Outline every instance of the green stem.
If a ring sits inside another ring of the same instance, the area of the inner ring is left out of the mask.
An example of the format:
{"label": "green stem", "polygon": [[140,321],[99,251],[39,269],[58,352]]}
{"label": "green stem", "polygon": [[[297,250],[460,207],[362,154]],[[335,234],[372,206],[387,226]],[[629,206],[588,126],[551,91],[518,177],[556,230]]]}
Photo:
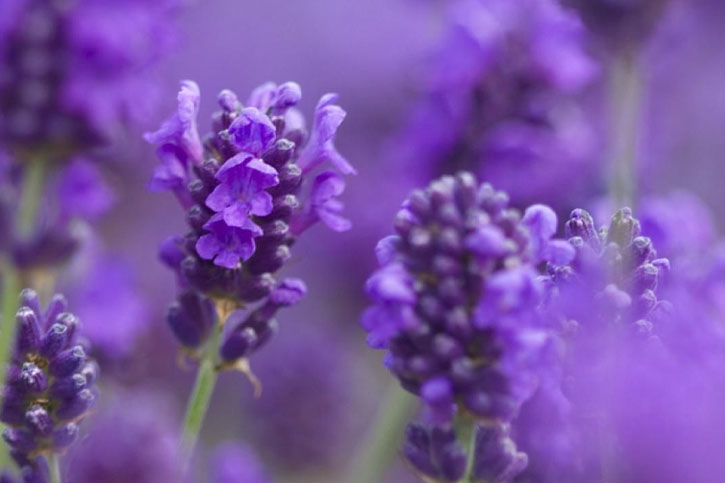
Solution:
{"label": "green stem", "polygon": [[386,473],[397,456],[404,430],[415,406],[416,399],[394,383],[386,392],[375,422],[370,428],[367,436],[358,451],[348,471],[348,476],[344,481],[351,483],[379,483],[383,481]]}
{"label": "green stem", "polygon": [[[15,336],[15,315],[18,303],[19,284],[17,271],[13,264],[5,262],[2,266],[2,291],[0,297],[0,387],[4,387],[4,381],[6,372],[5,365],[8,360]],[[12,465],[7,446],[3,444],[0,447],[0,468],[8,468]],[[0,431],[4,426],[3,424]]]}
{"label": "green stem", "polygon": [[471,418],[464,414],[457,416],[455,422],[456,435],[462,446],[466,447],[467,463],[463,479],[458,483],[466,483],[473,482],[473,473],[475,461],[476,426],[475,421]]}
{"label": "green stem", "polygon": [[626,49],[614,55],[610,67],[610,81],[611,125],[610,129],[611,147],[611,167],[612,171],[610,191],[617,208],[625,206],[631,206],[635,203],[637,155],[639,136],[642,89],[642,79],[637,56],[634,51]]}
{"label": "green stem", "polygon": [[27,162],[24,176],[19,209],[20,211],[17,220],[17,228],[19,237],[26,237],[30,235],[36,222],[37,212],[40,200],[41,200],[45,174],[45,161],[40,158],[35,158]]}
{"label": "green stem", "polygon": [[222,325],[217,323],[211,338],[207,343],[202,357],[194,386],[188,401],[184,423],[181,445],[181,454],[184,465],[188,465],[193,454],[209,405],[218,374],[215,364],[219,341],[222,331]]}
{"label": "green stem", "polygon": [[47,462],[49,467],[50,475],[50,483],[62,483],[62,480],[58,456],[54,453],[50,453],[47,457]]}

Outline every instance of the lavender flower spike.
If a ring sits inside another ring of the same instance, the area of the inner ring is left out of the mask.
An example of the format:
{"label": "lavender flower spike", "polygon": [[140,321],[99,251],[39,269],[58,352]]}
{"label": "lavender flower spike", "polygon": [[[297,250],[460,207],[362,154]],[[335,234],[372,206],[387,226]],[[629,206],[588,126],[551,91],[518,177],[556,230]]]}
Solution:
{"label": "lavender flower spike", "polygon": [[364,312],[362,321],[371,347],[387,350],[385,364],[408,391],[420,396],[428,410],[429,420],[435,424],[449,424],[457,407],[481,418],[509,421],[535,385],[534,364],[549,341],[546,332],[541,330],[536,309],[542,292],[534,266],[547,252],[557,222],[552,210],[540,206],[534,207],[523,217],[508,205],[508,196],[486,184],[480,185],[469,172],[454,176],[445,176],[433,182],[425,189],[412,192],[395,219],[396,235],[382,240],[378,247],[379,269],[368,280],[366,289],[375,304]]}
{"label": "lavender flower spike", "polygon": [[96,399],[94,387],[98,375],[96,365],[87,359],[83,343],[79,339],[80,322],[77,317],[67,311],[65,299],[59,295],[54,296],[45,311],[41,312],[37,294],[27,288],[21,294],[21,307],[15,316],[18,326],[16,343],[9,368],[0,411],[0,419],[9,426],[3,432],[3,438],[11,448],[11,454],[24,471],[36,472],[42,471],[44,455],[62,452],[77,438],[79,424]]}

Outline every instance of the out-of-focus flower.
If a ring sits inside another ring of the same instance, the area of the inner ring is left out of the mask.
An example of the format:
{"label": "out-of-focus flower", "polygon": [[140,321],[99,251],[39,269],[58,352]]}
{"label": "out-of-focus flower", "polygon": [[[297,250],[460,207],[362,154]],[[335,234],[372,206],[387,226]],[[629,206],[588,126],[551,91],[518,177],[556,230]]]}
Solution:
{"label": "out-of-focus flower", "polygon": [[232,442],[228,442],[220,445],[216,448],[211,456],[210,467],[211,476],[210,483],[271,483],[274,481],[263,466],[252,449],[247,446]]}
{"label": "out-of-focus flower", "polygon": [[[426,181],[430,177],[463,169],[471,171],[507,191],[520,203],[531,203],[543,199],[558,205],[590,186],[591,159],[595,145],[593,133],[572,97],[596,75],[596,66],[584,52],[581,38],[583,30],[575,18],[550,0],[506,1],[458,0],[451,5],[450,23],[443,46],[435,60],[421,100],[404,132],[395,142],[393,161],[405,165],[407,176],[414,168]],[[567,190],[557,189],[562,178],[571,180]]]}
{"label": "out-of-focus flower", "polygon": [[10,447],[12,455],[20,467],[33,473],[44,472],[44,454],[63,452],[78,437],[78,426],[95,400],[94,387],[97,377],[96,364],[87,360],[83,341],[79,338],[80,322],[76,316],[67,312],[66,300],[60,295],[54,296],[45,311],[41,311],[37,293],[27,289],[21,293],[21,307],[16,314],[17,336],[10,365],[7,370],[0,417],[8,426],[3,432],[3,438]]}
{"label": "out-of-focus flower", "polygon": [[260,398],[247,397],[244,402],[248,413],[257,415],[248,422],[252,441],[258,443],[263,455],[277,466],[296,473],[308,472],[314,474],[337,464],[356,447],[357,436],[364,428],[358,423],[362,418],[357,417],[366,407],[367,399],[366,375],[353,350],[342,335],[320,324],[308,328],[300,326],[281,333],[267,352],[260,354],[255,360],[255,372],[265,384]]}
{"label": "out-of-focus flower", "polygon": [[3,20],[0,30],[0,139],[14,148],[33,151],[48,149],[63,151],[96,144],[109,138],[126,121],[139,121],[145,118],[157,97],[152,67],[167,52],[173,43],[174,33],[170,19],[176,7],[176,1],[120,0],[80,0],[72,3],[40,0],[7,0],[0,11]]}
{"label": "out-of-focus flower", "polygon": [[114,391],[107,404],[89,419],[87,426],[88,434],[68,454],[68,481],[76,483],[118,482],[157,483],[167,481],[175,481],[178,477],[178,471],[176,423],[169,408],[168,401],[154,394],[136,391],[132,394],[119,389]]}

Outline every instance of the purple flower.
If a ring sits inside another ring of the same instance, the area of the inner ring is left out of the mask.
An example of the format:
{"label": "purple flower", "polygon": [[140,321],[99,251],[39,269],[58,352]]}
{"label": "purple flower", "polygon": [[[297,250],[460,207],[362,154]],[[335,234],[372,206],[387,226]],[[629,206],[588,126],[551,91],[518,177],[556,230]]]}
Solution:
{"label": "purple flower", "polygon": [[273,208],[273,197],[266,189],[279,184],[279,178],[276,170],[259,159],[244,153],[240,153],[226,161],[217,172],[216,177],[221,182],[206,199],[206,205],[215,212],[223,212],[224,222],[231,227],[243,228],[250,224],[250,215],[263,216],[269,215]]}
{"label": "purple flower", "polygon": [[173,190],[182,189],[188,180],[188,171],[192,165],[200,163],[203,155],[203,148],[198,134],[196,118],[199,110],[200,94],[199,87],[195,82],[187,80],[180,83],[181,87],[177,97],[178,105],[177,111],[165,121],[158,130],[144,135],[147,142],[154,144],[159,144],[158,154],[162,164],[155,168],[150,188],[155,191],[170,189]]}
{"label": "purple flower", "polygon": [[148,116],[156,102],[154,67],[174,43],[173,18],[176,1],[149,2],[136,0],[109,2],[102,0],[80,0],[69,6],[35,0],[3,2],[3,24],[0,28],[0,69],[3,73],[0,79],[0,121],[3,140],[15,147],[33,150],[40,146],[50,146],[60,151],[75,150],[108,141],[128,122],[140,122]]}
{"label": "purple flower", "polygon": [[297,105],[301,99],[302,95],[300,86],[294,82],[287,82],[278,86],[271,81],[260,86],[253,91],[248,99],[247,104],[260,110],[265,112],[271,109],[278,110],[284,110]]}
{"label": "purple flower", "polygon": [[311,171],[316,167],[324,163],[329,162],[339,171],[343,174],[357,174],[355,168],[335,149],[334,140],[337,130],[342,123],[346,116],[346,112],[339,106],[335,104],[338,94],[325,94],[319,101],[316,108],[313,128],[307,144],[300,155],[298,163],[304,173]]}
{"label": "purple flower", "polygon": [[429,420],[435,424],[450,422],[456,405],[481,418],[509,421],[536,385],[535,367],[550,340],[541,328],[537,308],[541,301],[543,288],[539,283],[533,266],[538,260],[536,252],[553,234],[548,208],[534,207],[524,223],[517,211],[508,207],[508,196],[486,184],[479,186],[472,174],[460,173],[455,176],[445,176],[433,182],[424,190],[415,190],[407,199],[395,220],[396,238],[385,238],[379,251],[381,266],[368,280],[366,291],[375,303],[363,315],[363,327],[369,332],[369,342],[373,347],[387,349],[386,365],[400,380],[404,388],[420,396],[426,406]]}
{"label": "purple flower", "polygon": [[36,456],[47,452],[63,452],[78,436],[78,425],[93,404],[96,396],[93,387],[97,377],[97,369],[94,363],[87,361],[84,347],[79,340],[80,320],[68,311],[65,299],[58,294],[52,298],[45,311],[41,311],[37,294],[27,288],[20,294],[20,307],[16,315],[17,333],[3,394],[0,418],[7,426],[3,432],[3,438],[10,447],[10,452],[21,467],[34,467],[39,464]]}
{"label": "purple flower", "polygon": [[238,117],[234,119],[229,128],[229,132],[232,141],[238,149],[245,153],[258,157],[262,155],[274,142],[276,135],[276,129],[267,115],[263,113],[255,107],[247,107],[242,110]]}
{"label": "purple flower", "polygon": [[79,217],[90,221],[94,221],[106,214],[111,208],[115,200],[111,188],[106,184],[97,166],[86,159],[76,158],[62,168],[58,185],[58,198],[62,216],[66,218]]}
{"label": "purple flower", "polygon": [[332,230],[340,232],[349,230],[352,226],[351,222],[341,215],[343,208],[343,203],[337,198],[345,191],[345,180],[333,171],[327,171],[316,176],[311,189],[310,202],[306,212],[301,214],[296,218],[292,220],[291,231],[297,235],[303,232],[317,221],[321,221]]}
{"label": "purple flower", "polygon": [[[590,82],[596,73],[595,65],[585,52],[582,40],[583,29],[575,17],[550,0],[458,0],[450,4],[450,12],[441,47],[433,58],[428,74],[421,83],[422,97],[414,107],[409,121],[394,143],[390,153],[391,161],[401,165],[407,177],[414,169],[424,181],[441,174],[468,170],[506,190],[521,203],[543,199],[561,205],[592,185],[589,162],[596,146],[592,128],[575,102],[574,95]],[[566,191],[557,189],[559,181],[565,177],[572,180]]]}
{"label": "purple flower", "polygon": [[[269,350],[259,353],[254,360],[254,371],[262,379],[264,387],[260,398],[249,396],[244,398],[244,411],[258,416],[248,421],[250,436],[267,460],[284,471],[297,474],[309,474],[337,465],[345,455],[354,451],[360,433],[368,424],[362,414],[367,414],[376,398],[370,391],[373,382],[357,352],[345,335],[323,320],[301,319],[305,323],[282,332],[270,343]],[[304,378],[300,376],[299,367],[306,367]]]}
{"label": "purple flower", "polygon": [[250,447],[232,442],[227,442],[221,444],[216,448],[211,456],[211,478],[210,483],[272,483],[274,480],[270,477],[268,472],[264,467],[257,456]]}
{"label": "purple flower", "polygon": [[107,399],[108,404],[91,417],[88,422],[88,435],[74,447],[68,456],[68,480],[79,483],[94,483],[104,481],[131,481],[139,483],[155,483],[165,481],[173,481],[178,477],[177,430],[168,401],[156,394],[137,390],[132,394],[116,388],[112,393],[113,397]]}
{"label": "purple flower", "polygon": [[93,343],[94,347],[107,357],[120,358],[130,355],[138,338],[149,328],[146,301],[140,292],[135,279],[135,274],[128,263],[116,255],[90,256],[91,260],[81,264],[81,270],[71,274],[71,279],[68,285],[69,298],[76,308],[76,312],[84,323],[84,333]]}
{"label": "purple flower", "polygon": [[237,268],[240,262],[248,260],[255,251],[255,245],[254,238],[263,235],[262,230],[248,218],[239,226],[230,226],[223,219],[222,214],[215,214],[203,227],[209,232],[199,238],[196,244],[196,250],[200,257],[206,260],[213,260],[215,265],[231,269]]}

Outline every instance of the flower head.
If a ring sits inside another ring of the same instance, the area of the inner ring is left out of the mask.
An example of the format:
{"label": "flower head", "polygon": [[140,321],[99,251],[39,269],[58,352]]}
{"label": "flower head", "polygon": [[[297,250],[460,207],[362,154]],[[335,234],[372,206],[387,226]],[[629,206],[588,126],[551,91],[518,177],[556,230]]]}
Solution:
{"label": "flower head", "polygon": [[541,327],[536,311],[542,292],[533,265],[539,261],[553,233],[548,223],[532,222],[542,216],[530,213],[544,211],[547,217],[554,214],[547,208],[533,207],[522,220],[517,210],[509,208],[507,195],[486,184],[479,186],[471,173],[461,173],[455,176],[445,176],[435,181],[425,190],[413,191],[394,221],[397,235],[383,239],[377,249],[381,268],[368,279],[366,290],[375,303],[363,315],[362,325],[368,331],[370,346],[387,349],[386,365],[400,380],[403,387],[420,396],[429,410],[430,419],[438,424],[449,421],[457,404],[479,417],[510,419],[532,388],[531,365],[549,341]]}
{"label": "flower head", "polygon": [[21,292],[21,307],[16,314],[17,336],[3,394],[0,418],[8,426],[3,432],[3,438],[10,447],[12,455],[21,467],[36,468],[42,464],[42,455],[64,451],[78,436],[78,425],[94,402],[96,397],[93,387],[97,377],[97,369],[94,363],[87,360],[86,349],[79,339],[80,323],[76,316],[67,312],[65,299],[59,295],[54,296],[45,311],[41,311],[37,294],[31,290]]}

